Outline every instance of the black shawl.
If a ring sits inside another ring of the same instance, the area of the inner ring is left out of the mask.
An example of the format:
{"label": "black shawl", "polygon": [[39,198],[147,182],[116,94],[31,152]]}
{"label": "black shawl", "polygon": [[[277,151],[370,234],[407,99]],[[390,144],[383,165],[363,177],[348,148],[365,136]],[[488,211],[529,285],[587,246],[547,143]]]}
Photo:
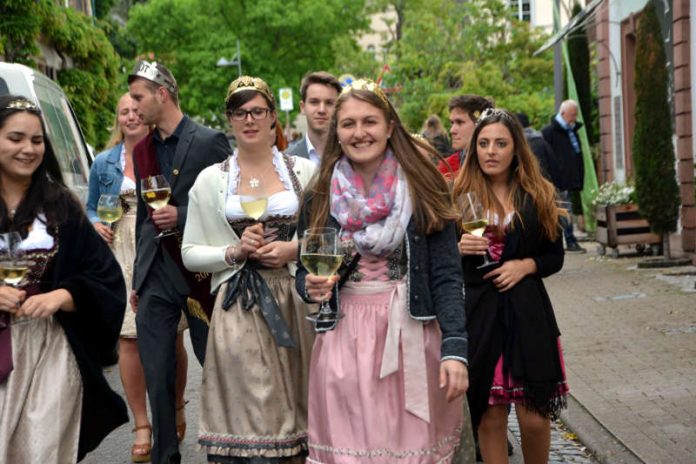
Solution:
{"label": "black shawl", "polygon": [[58,311],[55,316],[63,328],[80,370],[83,386],[83,396],[78,455],[78,461],[82,460],[88,452],[93,450],[112,430],[129,421],[125,403],[111,388],[104,377],[99,360],[101,355],[112,350],[118,338],[126,306],[126,290],[121,269],[110,249],[98,235],[79,206],[75,204],[68,216],[58,228],[57,244],[59,249],[42,282],[42,293],[61,288],[69,291],[75,303],[76,312]]}
{"label": "black shawl", "polygon": [[505,361],[504,368],[524,386],[525,405],[546,417],[554,417],[564,405],[564,398],[558,398],[554,394],[563,378],[558,350],[557,340],[560,335],[551,303],[541,278],[559,271],[563,264],[563,245],[560,230],[557,239],[553,241],[543,238],[535,207],[528,196],[519,217],[515,219],[513,229],[506,234],[502,262],[514,259],[533,258],[537,266],[537,273],[525,277],[515,286],[506,292],[499,292],[491,280],[484,280],[483,275],[488,272],[475,269],[482,262],[478,256],[463,257],[465,284],[465,304],[469,337],[469,365],[470,387],[467,394],[475,431],[487,407],[496,363],[503,352]]}

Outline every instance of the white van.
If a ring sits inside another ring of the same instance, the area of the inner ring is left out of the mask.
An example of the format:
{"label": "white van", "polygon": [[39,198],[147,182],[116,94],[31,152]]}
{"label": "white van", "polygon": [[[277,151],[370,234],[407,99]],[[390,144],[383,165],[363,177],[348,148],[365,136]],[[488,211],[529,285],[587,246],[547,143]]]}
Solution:
{"label": "white van", "polygon": [[64,180],[67,186],[76,193],[82,202],[86,203],[88,192],[89,167],[92,161],[91,151],[85,141],[76,116],[65,94],[59,85],[40,72],[20,64],[0,62],[0,95],[11,94],[25,96],[40,106],[48,134],[60,165]]}

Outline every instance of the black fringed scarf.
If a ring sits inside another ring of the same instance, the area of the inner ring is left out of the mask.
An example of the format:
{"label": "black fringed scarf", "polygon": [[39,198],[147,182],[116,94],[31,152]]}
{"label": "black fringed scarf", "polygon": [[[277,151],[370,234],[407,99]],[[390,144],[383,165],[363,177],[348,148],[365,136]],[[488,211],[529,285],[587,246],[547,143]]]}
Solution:
{"label": "black fringed scarf", "polygon": [[[487,408],[496,362],[504,354],[504,372],[509,372],[524,388],[525,405],[545,417],[555,417],[565,405],[565,397],[557,394],[559,386],[563,379],[557,341],[560,334],[549,298],[539,274],[526,276],[514,287],[506,292],[499,293],[492,281],[483,279],[484,272],[474,269],[480,262],[474,257],[464,258],[466,290],[467,330],[469,334],[470,387],[467,393],[474,429],[478,427],[482,416]],[[516,218],[514,228],[507,233],[501,263],[511,259],[536,258],[539,266],[545,255],[550,256],[548,269],[538,271],[557,272],[562,264],[562,239],[560,235],[554,243],[542,238],[542,232],[538,224],[536,210],[531,201],[526,201],[520,218]]]}

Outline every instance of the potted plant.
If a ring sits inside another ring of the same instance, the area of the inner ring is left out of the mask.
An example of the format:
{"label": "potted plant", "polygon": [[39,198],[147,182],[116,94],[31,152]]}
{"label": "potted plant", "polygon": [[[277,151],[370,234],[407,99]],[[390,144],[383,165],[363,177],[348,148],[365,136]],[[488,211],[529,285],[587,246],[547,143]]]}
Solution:
{"label": "potted plant", "polygon": [[650,225],[648,221],[640,215],[638,206],[635,202],[635,192],[633,186],[612,182],[601,185],[592,203],[595,209],[597,224],[596,239],[600,244],[598,251],[598,255],[604,255],[607,247],[613,248],[612,257],[618,257],[618,245],[635,245],[637,250],[641,252],[649,245],[653,245],[652,250],[656,254],[659,250],[660,236],[651,232]]}

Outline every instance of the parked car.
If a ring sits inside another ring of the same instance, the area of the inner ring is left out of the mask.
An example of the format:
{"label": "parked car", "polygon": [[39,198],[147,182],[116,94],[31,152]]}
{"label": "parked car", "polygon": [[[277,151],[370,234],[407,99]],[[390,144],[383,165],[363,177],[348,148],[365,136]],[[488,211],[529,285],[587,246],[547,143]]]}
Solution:
{"label": "parked car", "polygon": [[26,97],[38,104],[41,109],[45,125],[62,171],[65,183],[75,192],[84,204],[87,198],[89,170],[93,157],[91,150],[86,143],[77,118],[65,94],[58,84],[40,72],[20,64],[0,62],[0,95],[10,94],[21,95]]}

